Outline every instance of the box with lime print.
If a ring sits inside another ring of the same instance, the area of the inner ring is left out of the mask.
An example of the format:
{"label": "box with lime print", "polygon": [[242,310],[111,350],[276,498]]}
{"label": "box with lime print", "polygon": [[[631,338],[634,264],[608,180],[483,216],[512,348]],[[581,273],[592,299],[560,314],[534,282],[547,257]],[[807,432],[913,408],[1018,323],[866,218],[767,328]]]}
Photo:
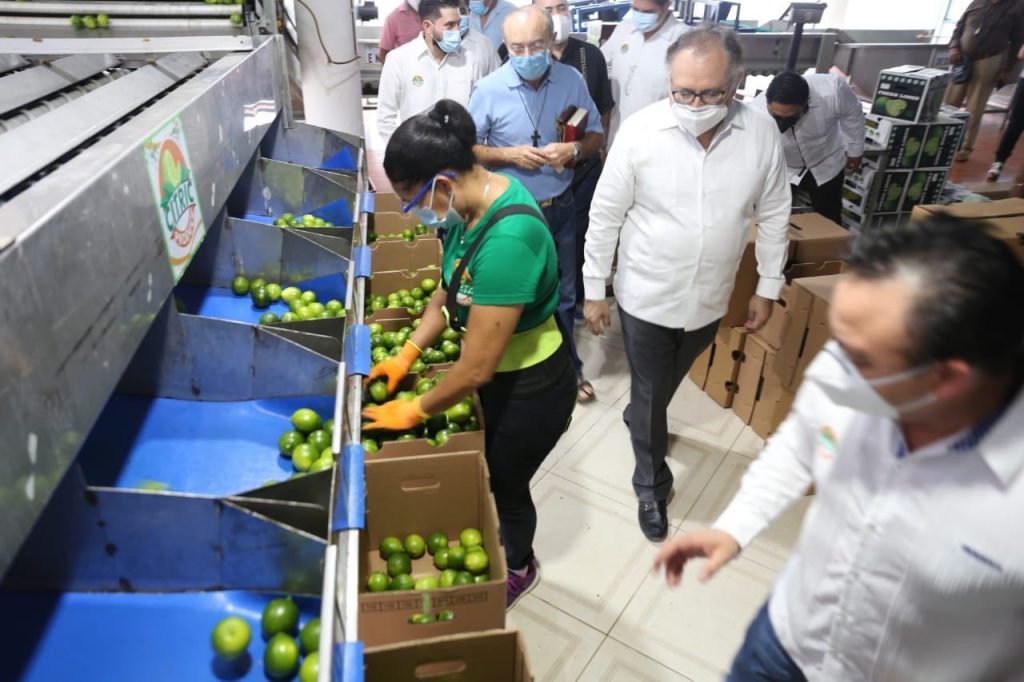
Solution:
{"label": "box with lime print", "polygon": [[369,647],[504,627],[507,572],[496,509],[485,461],[481,452],[461,452],[434,456],[373,460],[366,461],[366,507],[365,530],[360,535],[359,639]]}
{"label": "box with lime print", "polygon": [[942,194],[945,184],[948,171],[944,169],[936,169],[934,170],[918,170],[913,172],[908,183],[901,210],[905,212],[911,211],[913,207],[919,204],[932,204],[938,202]]}
{"label": "box with lime print", "polygon": [[935,120],[938,115],[945,93],[950,81],[950,71],[911,65],[905,65],[886,69],[880,72],[872,107],[870,113],[912,123],[925,123]]}
{"label": "box with lime print", "polygon": [[959,148],[965,128],[965,121],[941,115],[939,121],[929,125],[928,130],[918,163],[919,168],[949,168],[953,163],[955,155]]}

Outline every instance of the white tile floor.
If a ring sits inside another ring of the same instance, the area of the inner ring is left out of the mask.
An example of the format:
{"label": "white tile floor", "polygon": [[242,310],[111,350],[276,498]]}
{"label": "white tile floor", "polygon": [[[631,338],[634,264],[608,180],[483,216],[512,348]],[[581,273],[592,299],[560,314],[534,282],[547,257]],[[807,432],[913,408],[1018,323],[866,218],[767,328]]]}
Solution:
{"label": "white tile floor", "polygon": [[[752,544],[741,558],[703,586],[688,571],[680,588],[668,590],[662,576],[651,575],[650,566],[657,547],[644,539],[636,522],[636,502],[631,488],[632,452],[620,412],[629,400],[629,371],[618,326],[606,337],[593,337],[588,330],[576,329],[577,344],[599,397],[595,403],[576,406],[573,423],[532,483],[540,521],[535,546],[542,569],[542,582],[509,613],[508,626],[523,632],[536,681],[688,681],[721,680],[751,619],[765,599],[795,542],[809,499],[797,505]],[[707,527],[727,504],[763,442],[730,411],[719,407],[687,379],[670,405],[670,465],[675,476],[675,496],[670,506],[671,534]]]}

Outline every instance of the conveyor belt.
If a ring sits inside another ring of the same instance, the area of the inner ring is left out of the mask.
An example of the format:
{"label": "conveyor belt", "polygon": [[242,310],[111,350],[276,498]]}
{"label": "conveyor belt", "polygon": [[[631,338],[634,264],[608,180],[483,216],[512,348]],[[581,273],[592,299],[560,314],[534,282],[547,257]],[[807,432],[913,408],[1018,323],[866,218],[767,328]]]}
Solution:
{"label": "conveyor belt", "polygon": [[78,83],[120,63],[119,60],[110,55],[72,55],[52,62],[16,72],[0,79],[0,116],[5,115],[32,102]]}

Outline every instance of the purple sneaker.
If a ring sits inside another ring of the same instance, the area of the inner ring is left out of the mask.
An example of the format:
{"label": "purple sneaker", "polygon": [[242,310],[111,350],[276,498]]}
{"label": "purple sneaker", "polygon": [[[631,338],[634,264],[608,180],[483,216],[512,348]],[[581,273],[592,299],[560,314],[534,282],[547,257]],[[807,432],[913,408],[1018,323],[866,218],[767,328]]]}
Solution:
{"label": "purple sneaker", "polygon": [[518,601],[535,587],[539,581],[540,577],[540,570],[539,563],[534,559],[528,564],[526,576],[519,576],[514,574],[510,569],[507,582],[507,605],[506,610],[510,610]]}

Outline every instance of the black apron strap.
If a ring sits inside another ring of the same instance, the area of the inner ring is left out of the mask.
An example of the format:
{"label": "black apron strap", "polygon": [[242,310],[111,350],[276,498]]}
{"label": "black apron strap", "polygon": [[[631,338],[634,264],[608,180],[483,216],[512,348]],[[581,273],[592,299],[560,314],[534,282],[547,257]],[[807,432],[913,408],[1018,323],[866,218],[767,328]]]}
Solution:
{"label": "black apron strap", "polygon": [[446,290],[446,300],[445,307],[448,314],[449,324],[455,331],[462,331],[463,327],[457,317],[457,298],[459,285],[463,274],[476,251],[485,238],[488,231],[502,219],[514,215],[526,215],[534,217],[547,227],[547,223],[542,213],[535,208],[525,204],[516,204],[499,209],[493,214],[488,222],[476,229],[476,237],[453,271],[450,280],[445,284]]}

